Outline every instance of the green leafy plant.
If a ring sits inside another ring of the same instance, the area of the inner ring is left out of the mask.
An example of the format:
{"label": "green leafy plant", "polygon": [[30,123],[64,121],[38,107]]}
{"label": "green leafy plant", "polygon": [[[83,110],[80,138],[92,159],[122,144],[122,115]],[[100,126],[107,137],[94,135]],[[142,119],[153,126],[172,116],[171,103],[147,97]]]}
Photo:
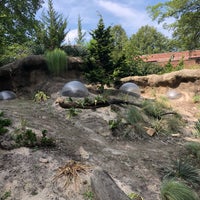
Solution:
{"label": "green leafy plant", "polygon": [[66,53],[62,50],[57,48],[52,51],[48,51],[45,56],[46,58],[49,70],[52,74],[58,76],[56,75],[61,75],[66,71],[67,67],[67,58]]}
{"label": "green leafy plant", "polygon": [[194,167],[187,162],[179,160],[178,160],[174,162],[174,166],[169,171],[165,177],[166,178],[178,178],[183,180],[190,184],[194,185],[199,185],[200,183],[200,170],[195,167]]}
{"label": "green leafy plant", "polygon": [[6,191],[1,197],[0,195],[0,200],[5,200],[10,197],[11,197],[11,191]]}
{"label": "green leafy plant", "polygon": [[42,91],[38,91],[35,95],[34,97],[34,101],[37,102],[41,102],[45,101],[50,98],[49,96]]}
{"label": "green leafy plant", "polygon": [[42,137],[40,143],[41,141],[41,146],[44,147],[51,147],[55,146],[55,142],[54,142],[53,138],[48,138],[47,135],[47,130],[43,130],[42,133]]}
{"label": "green leafy plant", "polygon": [[139,195],[135,193],[131,193],[127,196],[131,199],[134,200],[143,200],[143,198]]}
{"label": "green leafy plant", "polygon": [[164,180],[161,186],[160,192],[161,190],[161,199],[164,200],[197,200],[199,199],[195,192],[190,188],[184,184],[180,182],[176,181],[172,179],[170,180]]}
{"label": "green leafy plant", "polygon": [[195,134],[194,132],[195,136],[200,137],[200,120],[199,118],[197,122],[195,122],[195,128],[194,126],[195,130]]}
{"label": "green leafy plant", "polygon": [[73,117],[77,116],[80,111],[80,110],[77,109],[73,107],[72,107],[68,109],[67,118],[69,119]]}
{"label": "green leafy plant", "polygon": [[3,134],[7,132],[8,130],[8,129],[4,127],[7,127],[11,125],[11,120],[3,117],[4,115],[4,113],[2,112],[0,112],[0,134]]}
{"label": "green leafy plant", "polygon": [[88,190],[89,191],[86,191],[83,195],[85,200],[94,200],[94,193],[93,192]]}
{"label": "green leafy plant", "polygon": [[199,162],[200,160],[200,143],[196,142],[189,142],[185,144],[185,147],[189,152],[190,153],[194,156],[195,156],[195,160],[196,158]]}
{"label": "green leafy plant", "polygon": [[120,125],[121,121],[122,120],[116,119],[118,120],[109,120],[108,125],[109,123],[109,128],[112,130],[114,130]]}

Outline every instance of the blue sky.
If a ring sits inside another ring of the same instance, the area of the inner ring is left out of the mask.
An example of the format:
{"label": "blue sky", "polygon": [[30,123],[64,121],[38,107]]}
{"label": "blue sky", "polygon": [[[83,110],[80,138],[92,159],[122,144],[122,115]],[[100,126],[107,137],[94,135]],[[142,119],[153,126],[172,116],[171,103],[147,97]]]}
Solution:
{"label": "blue sky", "polygon": [[[108,26],[121,25],[124,29],[129,37],[133,34],[136,33],[141,26],[148,25],[156,27],[158,31],[162,32],[165,35],[170,37],[170,33],[162,28],[162,25],[158,25],[157,21],[152,21],[147,12],[146,7],[150,5],[154,5],[160,2],[165,2],[169,0],[108,0],[53,0],[53,4],[54,8],[58,13],[63,15],[67,19],[68,23],[67,29],[69,32],[65,42],[73,44],[74,40],[77,36],[77,30],[78,16],[80,15],[82,22],[82,27],[83,31],[86,31],[86,39],[90,38],[89,31],[96,29],[99,19],[99,12],[102,16],[106,27]],[[45,0],[43,7],[39,12],[43,11],[48,8],[48,3],[47,5],[48,0]]]}

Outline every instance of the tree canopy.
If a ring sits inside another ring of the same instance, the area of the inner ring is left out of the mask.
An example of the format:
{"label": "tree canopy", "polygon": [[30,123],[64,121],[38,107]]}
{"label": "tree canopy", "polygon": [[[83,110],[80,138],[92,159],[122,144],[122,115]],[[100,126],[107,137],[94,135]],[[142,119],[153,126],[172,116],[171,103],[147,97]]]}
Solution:
{"label": "tree canopy", "polygon": [[187,49],[191,50],[200,48],[200,1],[198,0],[170,0],[168,1],[163,3],[159,3],[153,6],[148,7],[147,9],[149,12],[153,20],[158,20],[158,23],[164,22],[167,18],[171,19],[172,18],[176,19],[171,24],[165,25],[166,28],[171,29],[175,32],[173,32],[173,37],[177,40],[179,41],[179,45],[183,50]]}
{"label": "tree canopy", "polygon": [[146,26],[142,26],[137,32],[137,33],[132,35],[130,39],[130,42],[133,43],[133,44],[135,48],[138,52],[140,54],[150,54],[166,52],[171,50],[172,49],[170,45],[170,40],[165,36],[161,33],[157,31],[155,27],[147,25]]}
{"label": "tree canopy", "polygon": [[62,15],[55,11],[54,7],[53,6],[53,0],[48,0],[48,9],[47,13],[43,13],[42,18],[42,20],[39,25],[37,32],[37,36],[40,43],[44,45],[45,49],[47,49],[52,50],[56,48],[60,48],[68,32],[66,31],[67,25],[67,19],[64,19]]}

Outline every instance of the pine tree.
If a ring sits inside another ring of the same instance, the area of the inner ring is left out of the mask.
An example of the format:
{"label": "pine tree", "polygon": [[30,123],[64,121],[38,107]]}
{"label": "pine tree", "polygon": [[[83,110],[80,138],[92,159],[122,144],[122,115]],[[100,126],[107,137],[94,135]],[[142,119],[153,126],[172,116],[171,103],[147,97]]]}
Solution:
{"label": "pine tree", "polygon": [[82,20],[79,14],[78,19],[78,36],[76,40],[77,44],[79,45],[83,45],[84,41],[84,38],[86,34],[86,32],[82,32],[82,23],[81,25]]}

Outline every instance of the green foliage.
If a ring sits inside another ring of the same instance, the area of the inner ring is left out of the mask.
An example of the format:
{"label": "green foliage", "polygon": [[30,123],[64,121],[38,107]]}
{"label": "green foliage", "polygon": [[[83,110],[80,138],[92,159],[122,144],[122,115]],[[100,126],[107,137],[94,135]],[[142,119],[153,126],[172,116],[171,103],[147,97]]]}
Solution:
{"label": "green foliage", "polygon": [[84,43],[84,38],[86,34],[86,32],[82,32],[82,22],[81,24],[82,20],[80,16],[79,14],[78,19],[78,37],[76,39],[77,44],[82,46]]}
{"label": "green foliage", "polygon": [[80,111],[80,110],[77,109],[73,107],[69,108],[68,111],[67,118],[69,119],[73,117],[77,116]]}
{"label": "green foliage", "polygon": [[172,30],[174,30],[173,35],[174,38],[179,42],[178,45],[180,49],[186,50],[199,49],[200,45],[200,36],[199,31],[200,27],[199,6],[199,0],[170,0],[172,1],[168,1],[161,3],[159,3],[153,6],[148,7],[148,10],[153,20],[157,19],[159,24],[168,18],[172,18],[176,19],[170,24],[168,25],[167,26],[165,22],[165,28]]}
{"label": "green foliage", "polygon": [[166,180],[162,183],[161,190],[161,199],[164,200],[197,200],[199,199],[196,194],[192,189],[182,183],[179,182],[174,180]]}
{"label": "green foliage", "polygon": [[10,126],[11,124],[11,120],[3,117],[4,115],[4,113],[2,112],[0,112],[0,135],[5,133],[9,130],[6,128],[4,128]]}
{"label": "green foliage", "polygon": [[0,200],[5,200],[9,198],[10,196],[11,198],[11,191],[6,191],[1,197],[0,195]]}
{"label": "green foliage", "polygon": [[127,196],[131,199],[134,200],[143,200],[143,198],[139,195],[135,193],[131,193]]}
{"label": "green foliage", "polygon": [[188,151],[188,152],[194,156],[196,160],[197,159],[199,162],[200,160],[200,143],[196,142],[190,142],[186,143],[185,147]]}
{"label": "green foliage", "polygon": [[179,160],[175,161],[173,166],[170,170],[169,168],[167,175],[166,174],[165,178],[177,178],[182,180],[186,182],[195,186],[200,184],[200,170],[195,167],[194,167],[187,162],[185,161],[183,161]]}
{"label": "green foliage", "polygon": [[194,103],[200,103],[200,94],[195,94],[192,98]]}
{"label": "green foliage", "polygon": [[160,119],[164,109],[164,105],[161,102],[149,100],[145,100],[144,99],[143,104],[142,106],[144,111],[147,115],[157,119]]}
{"label": "green foliage", "polygon": [[57,48],[60,48],[68,32],[66,32],[67,24],[67,20],[63,18],[63,16],[57,12],[55,10],[53,7],[53,0],[48,0],[48,10],[46,14],[44,12],[42,16],[42,21],[38,24],[36,32],[37,36],[37,41],[39,44],[43,44],[45,48],[45,50],[53,50]]}
{"label": "green foliage", "polygon": [[150,54],[158,53],[171,51],[172,49],[171,45],[170,40],[161,33],[156,30],[157,29],[151,26],[147,25],[146,26],[142,26],[137,32],[137,33],[132,35],[130,39],[130,40],[134,45],[137,50],[143,55]]}
{"label": "green foliage", "polygon": [[81,57],[87,56],[88,52],[87,48],[85,46],[81,45],[64,45],[62,48],[68,56]]}
{"label": "green foliage", "polygon": [[141,114],[141,111],[139,110],[134,106],[132,106],[129,110],[128,108],[127,118],[127,122],[131,124],[131,125],[135,125],[140,122],[143,122],[143,118]]}
{"label": "green foliage", "polygon": [[94,193],[91,191],[87,191],[82,195],[84,195],[84,199],[87,200],[94,200]]}
{"label": "green foliage", "polygon": [[105,28],[104,21],[103,23],[103,19],[100,15],[100,19],[97,28],[91,32],[89,33],[92,37],[92,39],[88,47],[89,54],[87,58],[86,59],[86,64],[84,69],[85,75],[85,76],[89,82],[94,83],[100,83],[103,89],[103,85],[109,83],[111,80],[114,68],[113,62],[111,56],[113,48],[113,38],[110,31],[111,27]]}
{"label": "green foliage", "polygon": [[54,147],[55,145],[55,140],[54,142],[53,138],[49,137],[47,137],[47,130],[43,130],[42,133],[41,142],[40,140],[40,145],[43,147]]}
{"label": "green foliage", "polygon": [[45,56],[45,57],[47,61],[49,71],[54,75],[59,76],[57,75],[61,75],[66,71],[67,67],[67,58],[66,54],[63,50],[59,49],[58,50],[57,48],[52,51],[48,51]]}
{"label": "green foliage", "polygon": [[37,102],[43,102],[50,98],[49,96],[42,91],[38,91],[35,95],[34,97],[34,101]]}
{"label": "green foliage", "polygon": [[118,119],[116,120],[109,120],[108,125],[109,123],[109,128],[113,131],[118,128],[121,122],[122,121]]}
{"label": "green foliage", "polygon": [[195,122],[195,128],[194,126],[195,130],[195,135],[198,137],[200,137],[200,119],[197,120],[199,121]]}
{"label": "green foliage", "polygon": [[14,44],[5,47],[3,52],[2,53],[1,55],[0,53],[0,66],[16,61],[18,59],[23,58],[27,56],[32,54],[31,50],[29,46],[27,46],[27,43],[22,44],[12,43]]}

